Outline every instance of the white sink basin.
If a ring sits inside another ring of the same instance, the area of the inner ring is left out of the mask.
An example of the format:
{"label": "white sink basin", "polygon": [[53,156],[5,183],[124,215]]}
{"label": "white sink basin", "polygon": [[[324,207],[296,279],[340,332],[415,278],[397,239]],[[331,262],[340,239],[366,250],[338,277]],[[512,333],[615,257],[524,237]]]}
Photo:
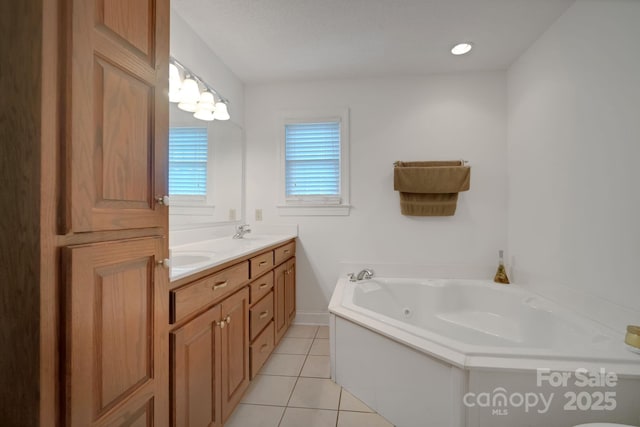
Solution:
{"label": "white sink basin", "polygon": [[200,265],[206,264],[212,261],[215,254],[212,252],[207,253],[203,252],[180,252],[176,253],[172,253],[171,260],[171,267],[176,268],[192,268],[196,267]]}

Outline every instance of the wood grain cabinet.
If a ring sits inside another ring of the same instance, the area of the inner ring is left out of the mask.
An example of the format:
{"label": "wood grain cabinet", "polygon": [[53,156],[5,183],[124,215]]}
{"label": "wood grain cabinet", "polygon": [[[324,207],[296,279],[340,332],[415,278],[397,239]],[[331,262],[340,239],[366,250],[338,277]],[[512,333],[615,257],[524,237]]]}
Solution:
{"label": "wood grain cabinet", "polygon": [[278,344],[288,328],[292,323],[295,317],[296,309],[296,282],[295,257],[293,256],[295,252],[291,251],[291,256],[274,270],[275,277],[274,284],[274,297],[275,345]]}
{"label": "wood grain cabinet", "polygon": [[296,260],[294,256],[286,263],[285,282],[285,315],[287,319],[287,327],[289,327],[293,322],[296,312]]}
{"label": "wood grain cabinet", "polygon": [[[172,283],[170,310],[173,329],[170,333],[171,427],[219,427],[228,419],[242,398],[250,383],[273,351],[278,330],[283,336],[295,315],[295,241],[290,241],[283,245],[252,253],[205,272]],[[273,269],[273,259],[279,259],[280,265]],[[257,276],[256,265],[262,274]]]}
{"label": "wood grain cabinet", "polygon": [[167,426],[167,386],[168,284],[166,272],[156,261],[163,255],[163,238],[147,238],[136,240],[108,242],[65,248],[62,254],[67,278],[65,343],[67,351],[66,370],[66,426],[81,427],[115,425]]}
{"label": "wood grain cabinet", "polygon": [[219,427],[230,415],[241,399],[249,384],[249,287],[245,287],[170,333],[171,359],[170,363],[171,379],[171,425],[175,427]]}
{"label": "wood grain cabinet", "polygon": [[70,0],[69,66],[66,85],[68,89],[65,150],[66,154],[64,205],[65,217],[64,231],[81,232],[156,227],[165,226],[166,207],[158,206],[157,198],[167,194],[168,99],[165,93],[168,79],[169,43],[169,0]]}
{"label": "wood grain cabinet", "polygon": [[170,336],[171,352],[171,426],[185,426],[218,427],[222,425],[221,398],[221,349],[221,331],[220,326],[221,308],[218,304],[182,327],[172,332]]}
{"label": "wood grain cabinet", "polygon": [[9,130],[0,149],[3,177],[11,178],[2,199],[16,201],[7,205],[0,224],[13,256],[7,261],[17,271],[3,280],[3,301],[11,301],[12,311],[17,312],[16,322],[1,322],[0,329],[5,356],[0,356],[0,376],[12,398],[0,398],[0,405],[12,408],[8,416],[1,411],[0,426],[39,427],[140,426],[163,427],[169,425],[169,294],[167,269],[156,262],[168,256],[168,209],[157,201],[167,193],[169,18],[169,0],[24,0],[0,2],[0,15],[12,22],[11,36],[2,47],[8,47],[1,74],[12,78],[11,105],[1,114]]}

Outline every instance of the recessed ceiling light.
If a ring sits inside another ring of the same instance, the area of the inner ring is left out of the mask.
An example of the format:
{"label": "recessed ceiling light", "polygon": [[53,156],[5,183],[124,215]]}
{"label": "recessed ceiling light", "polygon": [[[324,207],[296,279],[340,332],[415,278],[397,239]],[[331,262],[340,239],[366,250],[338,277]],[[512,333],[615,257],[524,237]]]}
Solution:
{"label": "recessed ceiling light", "polygon": [[471,43],[469,42],[465,42],[463,43],[459,43],[454,46],[451,50],[452,55],[463,55],[471,51],[472,47],[473,47]]}

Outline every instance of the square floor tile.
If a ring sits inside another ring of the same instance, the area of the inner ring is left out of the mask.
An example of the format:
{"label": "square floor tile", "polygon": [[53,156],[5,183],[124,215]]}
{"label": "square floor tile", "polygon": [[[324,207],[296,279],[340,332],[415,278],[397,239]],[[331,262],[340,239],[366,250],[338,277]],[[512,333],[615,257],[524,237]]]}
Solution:
{"label": "square floor tile", "polygon": [[284,337],[291,338],[314,338],[318,329],[318,326],[310,325],[292,325],[288,330]]}
{"label": "square floor tile", "polygon": [[365,404],[358,399],[345,389],[343,387],[340,402],[340,410],[343,411],[369,412],[374,412]]}
{"label": "square floor tile", "polygon": [[245,404],[239,404],[236,408],[231,416],[225,424],[225,427],[278,427],[286,407],[268,406]]}
{"label": "square floor tile", "polygon": [[309,354],[314,355],[320,355],[329,356],[330,352],[330,347],[328,339],[315,339],[311,347]]}
{"label": "square floor tile", "polygon": [[315,338],[329,339],[330,337],[330,331],[328,326],[320,326],[316,334]]}
{"label": "square floor tile", "polygon": [[272,354],[260,371],[260,375],[268,375],[295,376],[299,375],[305,361],[306,355],[282,354]]}
{"label": "square floor tile", "polygon": [[301,354],[305,355],[308,353],[311,346],[313,342],[313,339],[293,338],[283,338],[279,344],[274,351],[274,353],[279,354]]}
{"label": "square floor tile", "polygon": [[280,427],[336,427],[337,411],[316,409],[293,408],[289,407],[286,410],[281,422]]}
{"label": "square floor tile", "polygon": [[295,407],[338,410],[338,407],[341,387],[329,379],[309,378],[300,377],[297,382],[290,400],[288,406]]}
{"label": "square floor tile", "polygon": [[242,402],[245,403],[264,405],[286,406],[297,379],[296,377],[257,375],[252,381]]}
{"label": "square floor tile", "polygon": [[308,355],[300,374],[301,378],[302,377],[330,378],[330,356],[322,356]]}
{"label": "square floor tile", "polygon": [[386,419],[375,413],[349,412],[339,411],[337,427],[393,427],[393,424],[389,423]]}

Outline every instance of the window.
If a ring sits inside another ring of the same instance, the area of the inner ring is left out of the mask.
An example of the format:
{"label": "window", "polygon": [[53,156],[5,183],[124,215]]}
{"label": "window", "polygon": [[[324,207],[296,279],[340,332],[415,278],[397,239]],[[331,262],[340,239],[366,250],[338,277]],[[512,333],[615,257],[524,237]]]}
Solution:
{"label": "window", "polygon": [[169,134],[169,195],[178,201],[185,200],[206,202],[207,194],[207,171],[208,149],[208,133],[206,127],[171,127]]}
{"label": "window", "polygon": [[282,191],[279,209],[281,215],[349,215],[348,198],[348,115],[346,111],[338,115],[308,115],[299,113],[283,119],[282,170]]}

